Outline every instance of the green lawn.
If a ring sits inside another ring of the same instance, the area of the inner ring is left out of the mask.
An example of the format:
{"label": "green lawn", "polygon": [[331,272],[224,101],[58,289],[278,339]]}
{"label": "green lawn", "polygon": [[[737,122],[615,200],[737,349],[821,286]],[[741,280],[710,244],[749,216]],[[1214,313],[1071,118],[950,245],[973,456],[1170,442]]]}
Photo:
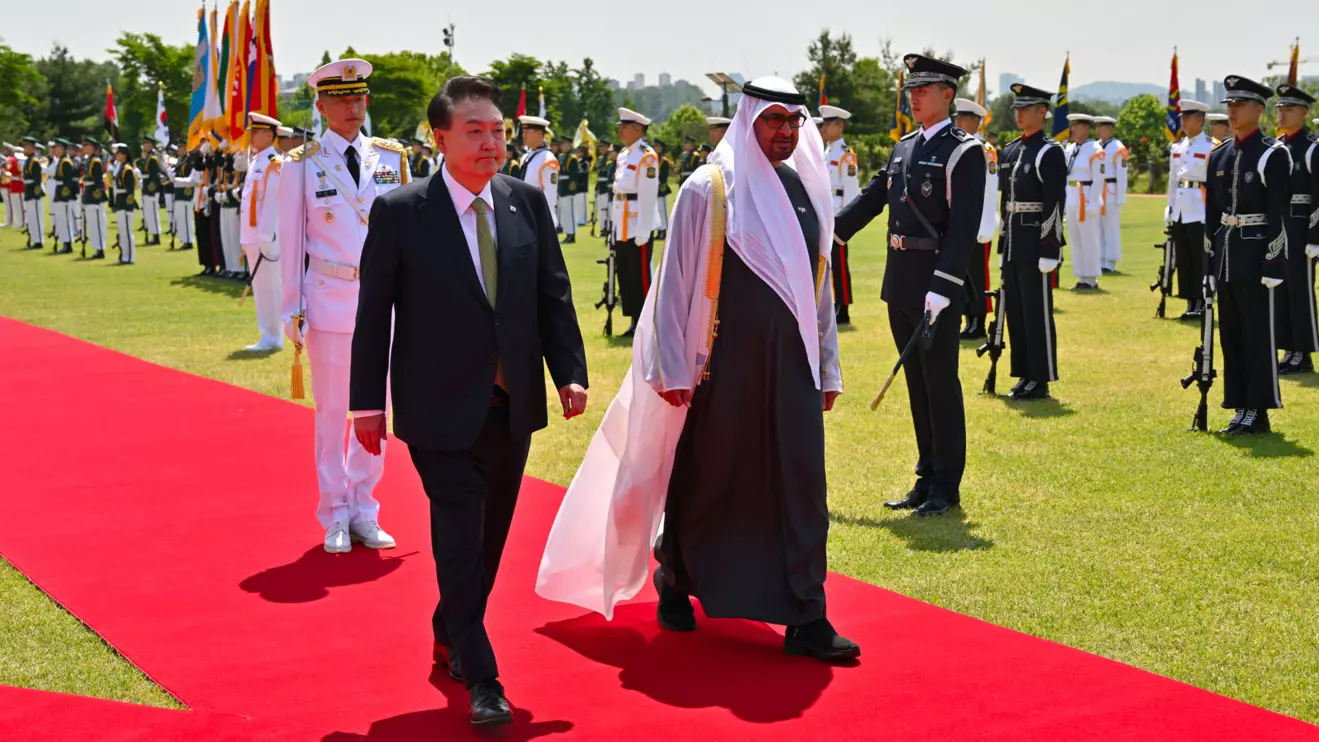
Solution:
{"label": "green lawn", "polygon": [[[839,572],[966,614],[1095,653],[1307,720],[1319,722],[1319,504],[1314,496],[1319,482],[1319,376],[1283,380],[1285,409],[1274,414],[1275,436],[1246,440],[1185,433],[1198,396],[1177,383],[1190,369],[1197,326],[1151,319],[1157,296],[1148,292],[1160,254],[1150,247],[1161,235],[1161,199],[1132,198],[1126,212],[1124,275],[1103,280],[1100,294],[1057,296],[1061,383],[1054,385],[1055,403],[1023,404],[977,397],[988,364],[965,346],[961,361],[969,428],[969,463],[962,491],[965,516],[918,521],[883,510],[881,503],[908,490],[916,452],[902,383],[873,414],[867,406],[896,357],[878,293],[883,269],[884,228],[877,224],[854,240],[854,328],[842,334],[842,359],[848,392],[827,419],[832,513],[831,567]],[[169,253],[162,247],[140,248],[137,267],[122,267],[25,252],[18,234],[6,229],[0,240],[0,314],[52,328],[144,359],[273,395],[288,396],[289,355],[252,359],[234,352],[257,339],[252,305],[238,309],[236,284],[194,278],[196,253]],[[0,567],[0,682],[162,705],[172,700],[7,566]],[[602,337],[603,313],[594,309],[602,281],[600,241],[585,237],[567,250],[590,359],[593,405],[584,422],[556,423],[536,438],[528,473],[566,485],[631,358],[628,345]],[[1228,416],[1216,387],[1210,424],[1221,428]],[[1010,387],[1004,358],[999,391]],[[848,616],[831,618],[846,633]],[[1074,280],[1064,265],[1064,287]]]}

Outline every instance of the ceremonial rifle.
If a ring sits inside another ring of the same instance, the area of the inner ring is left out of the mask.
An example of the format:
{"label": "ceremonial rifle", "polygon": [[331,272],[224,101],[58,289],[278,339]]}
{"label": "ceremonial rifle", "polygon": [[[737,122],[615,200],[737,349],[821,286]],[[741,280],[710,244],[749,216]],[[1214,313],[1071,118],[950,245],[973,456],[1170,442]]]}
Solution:
{"label": "ceremonial rifle", "polygon": [[1183,389],[1189,388],[1194,382],[1197,386],[1201,396],[1193,420],[1191,430],[1207,431],[1207,410],[1208,394],[1216,377],[1214,366],[1214,301],[1215,295],[1214,278],[1208,275],[1203,282],[1203,310],[1201,314],[1201,328],[1200,345],[1194,350],[1192,373],[1180,381]]}
{"label": "ceremonial rifle", "polygon": [[606,307],[607,317],[604,330],[606,337],[612,337],[612,313],[618,302],[615,289],[616,281],[616,247],[612,225],[607,220],[602,228],[606,230],[606,242],[608,253],[605,259],[599,260],[595,263],[606,266],[606,279],[603,285],[602,299],[594,305],[596,309]]}
{"label": "ceremonial rifle", "polygon": [[1166,318],[1166,302],[1172,291],[1172,276],[1175,268],[1174,247],[1171,232],[1171,227],[1165,227],[1165,241],[1161,244],[1154,244],[1155,249],[1162,249],[1164,253],[1164,260],[1158,270],[1157,279],[1150,287],[1150,291],[1160,291],[1161,295],[1155,316],[1157,318]]}
{"label": "ceremonial rifle", "polygon": [[882,401],[907,359],[919,343],[927,349],[931,346],[934,334],[934,326],[931,316],[931,311],[927,309],[923,314],[920,327],[915,330],[900,355],[899,359],[876,397],[870,405],[870,409],[874,411]]}
{"label": "ceremonial rifle", "polygon": [[993,297],[995,312],[994,318],[989,325],[987,342],[975,350],[978,358],[988,353],[991,361],[990,369],[982,389],[982,394],[993,396],[996,392],[997,363],[1005,347],[1004,339],[1005,321],[1005,293],[1001,279],[997,291],[985,291],[987,296]]}

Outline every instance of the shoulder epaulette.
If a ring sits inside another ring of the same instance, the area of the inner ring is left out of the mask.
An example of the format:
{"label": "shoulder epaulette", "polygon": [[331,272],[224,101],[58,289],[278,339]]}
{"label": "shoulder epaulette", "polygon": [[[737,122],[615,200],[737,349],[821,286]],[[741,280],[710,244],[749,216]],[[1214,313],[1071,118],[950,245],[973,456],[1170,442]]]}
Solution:
{"label": "shoulder epaulette", "polygon": [[287,156],[290,161],[298,162],[305,158],[312,156],[318,152],[321,144],[313,139],[289,152]]}
{"label": "shoulder epaulette", "polygon": [[1269,147],[1274,148],[1285,147],[1278,139],[1267,136],[1263,138],[1264,143]]}
{"label": "shoulder epaulette", "polygon": [[402,154],[406,154],[407,152],[403,145],[389,140],[377,137],[371,137],[372,146]]}
{"label": "shoulder epaulette", "polygon": [[900,141],[908,139],[913,137],[917,135],[921,130],[917,129],[902,137]]}
{"label": "shoulder epaulette", "polygon": [[949,129],[951,136],[952,136],[960,141],[965,141],[972,136],[963,130],[955,126],[950,126]]}
{"label": "shoulder epaulette", "polygon": [[1227,143],[1227,140],[1219,140],[1210,136],[1210,140],[1213,144],[1213,148],[1216,149],[1222,146]]}

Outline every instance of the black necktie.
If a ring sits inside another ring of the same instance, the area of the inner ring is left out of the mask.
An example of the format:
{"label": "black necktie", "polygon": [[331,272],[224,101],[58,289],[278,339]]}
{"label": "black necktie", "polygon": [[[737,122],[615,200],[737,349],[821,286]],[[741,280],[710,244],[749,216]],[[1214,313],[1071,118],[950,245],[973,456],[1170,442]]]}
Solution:
{"label": "black necktie", "polygon": [[358,154],[356,148],[350,145],[345,151],[344,155],[347,162],[347,167],[353,183],[354,187],[359,186],[360,180],[360,168]]}

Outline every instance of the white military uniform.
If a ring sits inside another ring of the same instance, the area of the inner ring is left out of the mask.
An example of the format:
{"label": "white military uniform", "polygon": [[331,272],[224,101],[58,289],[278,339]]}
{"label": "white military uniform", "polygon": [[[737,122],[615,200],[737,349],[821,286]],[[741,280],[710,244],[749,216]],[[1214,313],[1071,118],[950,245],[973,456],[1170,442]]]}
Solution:
{"label": "white military uniform", "polygon": [[[345,452],[349,406],[350,357],[358,294],[358,268],[367,231],[369,213],[376,196],[390,191],[409,181],[408,160],[403,146],[359,134],[351,142],[329,129],[318,140],[292,151],[279,176],[278,244],[283,285],[282,320],[287,324],[298,313],[305,312],[305,345],[308,356],[316,413],[316,453],[320,498],[317,516],[323,526],[377,521],[379,506],[372,492],[383,474],[384,456],[371,456],[350,434]],[[354,184],[349,174],[345,152],[350,147],[357,151],[361,178]],[[304,253],[310,261],[304,273]]]}
{"label": "white military uniform", "polygon": [[252,155],[242,193],[240,240],[249,268],[253,272],[251,280],[258,326],[261,336],[257,344],[246,348],[253,351],[280,350],[284,347],[280,307],[282,288],[279,245],[277,239],[280,181],[283,160],[272,145]]}
{"label": "white military uniform", "polygon": [[[195,238],[195,216],[197,200],[199,198],[201,174],[201,170],[192,170],[187,177],[179,177],[178,172],[187,164],[180,157],[170,172],[175,188],[175,193],[172,201],[174,226],[178,242],[184,245],[192,245]],[[192,189],[192,197],[186,197],[181,194],[187,189]]]}
{"label": "white military uniform", "polygon": [[[559,173],[559,165],[555,155],[547,146],[543,145],[527,153],[519,162],[521,176],[524,181],[537,186],[544,194],[556,227],[560,226],[557,188]],[[522,124],[536,124],[544,120],[533,117],[522,117]]]}
{"label": "white military uniform", "polygon": [[234,188],[235,183],[248,166],[246,152],[234,153],[232,168],[224,174],[224,190],[218,192],[217,201],[220,205],[218,211],[220,227],[221,245],[225,263],[225,269],[232,274],[241,274],[243,267],[242,262],[240,209],[230,205],[241,205],[242,187]]}
{"label": "white military uniform", "polygon": [[[1096,282],[1101,273],[1101,236],[1104,153],[1093,139],[1088,139],[1082,143],[1069,142],[1064,149],[1069,168],[1067,177],[1066,216],[1073,274],[1082,282]],[[1068,119],[1078,120],[1074,114]]]}
{"label": "white military uniform", "polygon": [[1194,137],[1184,137],[1170,147],[1168,206],[1165,216],[1166,223],[1203,223],[1206,215],[1206,200],[1204,185],[1207,179],[1208,157],[1216,145],[1204,131]]}
{"label": "white military uniform", "polygon": [[618,152],[612,191],[613,195],[611,218],[615,239],[619,241],[633,240],[638,246],[648,245],[655,222],[656,205],[658,198],[658,154],[642,139]]}
{"label": "white military uniform", "polygon": [[829,171],[832,202],[835,215],[858,195],[860,190],[857,154],[846,145],[842,137],[826,145],[826,164]]}
{"label": "white military uniform", "polygon": [[[1101,142],[1100,146],[1104,153],[1104,203],[1101,209],[1102,222],[1101,239],[1101,267],[1114,271],[1122,256],[1120,225],[1120,215],[1127,199],[1129,150],[1116,137],[1105,142]],[[1116,119],[1106,118],[1096,118],[1098,123],[1116,123]]]}

